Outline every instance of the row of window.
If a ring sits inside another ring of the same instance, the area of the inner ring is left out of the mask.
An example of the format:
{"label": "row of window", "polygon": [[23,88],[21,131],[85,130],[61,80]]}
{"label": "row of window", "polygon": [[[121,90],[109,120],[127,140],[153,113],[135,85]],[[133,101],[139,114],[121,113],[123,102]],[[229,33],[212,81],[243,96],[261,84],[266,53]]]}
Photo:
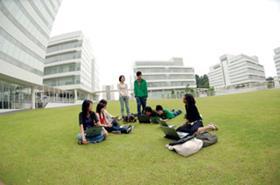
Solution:
{"label": "row of window", "polygon": [[80,71],[80,63],[76,64],[78,63],[69,63],[71,64],[66,64],[57,66],[45,67],[44,72],[45,75],[49,75],[53,74],[62,73],[76,71]]}
{"label": "row of window", "polygon": [[81,51],[70,51],[72,52],[67,52],[63,54],[60,54],[49,56],[46,57],[46,64],[55,62],[60,61],[64,61],[73,59],[77,59],[81,58]]}
{"label": "row of window", "polygon": [[138,68],[140,69],[136,68],[135,71],[135,72],[139,70],[140,71],[144,74],[145,73],[173,73],[171,72],[178,73],[191,73],[195,71],[191,68]]}
{"label": "row of window", "polygon": [[80,41],[74,40],[76,41],[71,41],[62,43],[55,45],[49,46],[47,49],[47,53],[59,51],[67,49],[75,48],[83,46],[82,45],[82,41]]}
{"label": "row of window", "polygon": [[194,79],[194,75],[181,75],[177,74],[179,75],[143,75],[143,78],[147,80],[158,80],[167,79],[165,80],[170,79]]}
{"label": "row of window", "polygon": [[44,85],[51,86],[62,86],[67,85],[80,84],[80,75],[75,75],[77,76],[70,76],[58,78],[52,79],[47,79],[43,81]]}
{"label": "row of window", "polygon": [[150,82],[148,83],[148,87],[163,87],[178,86],[183,86],[188,87],[186,86],[191,86],[195,85],[195,82],[193,81],[185,82],[187,81],[178,81],[176,82]]}

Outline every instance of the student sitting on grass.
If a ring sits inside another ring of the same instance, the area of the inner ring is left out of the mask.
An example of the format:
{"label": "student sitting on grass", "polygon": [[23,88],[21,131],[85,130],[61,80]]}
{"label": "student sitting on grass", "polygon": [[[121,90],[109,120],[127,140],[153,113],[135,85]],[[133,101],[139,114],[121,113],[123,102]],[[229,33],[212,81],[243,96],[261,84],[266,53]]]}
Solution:
{"label": "student sitting on grass", "polygon": [[99,102],[96,108],[96,110],[97,116],[100,121],[101,125],[109,132],[115,133],[118,134],[125,133],[127,134],[131,132],[133,128],[131,125],[125,126],[120,126],[115,119],[109,120],[108,119],[106,115],[106,105],[100,102]]}
{"label": "student sitting on grass", "polygon": [[160,105],[157,105],[156,107],[156,111],[159,117],[163,120],[173,119],[174,118],[182,113],[182,111],[180,110],[175,111],[175,110],[170,111],[166,109],[162,109],[164,108]]}
{"label": "student sitting on grass", "polygon": [[80,132],[77,137],[78,141],[78,144],[99,143],[98,142],[104,141],[108,133],[107,132],[101,125],[98,119],[96,114],[92,111],[92,106],[93,102],[89,100],[85,100],[82,105],[82,112],[80,112],[79,116],[79,120]]}
{"label": "student sitting on grass", "polygon": [[107,108],[108,102],[104,99],[102,99],[98,102],[104,104],[105,107],[104,112],[105,116],[109,122],[111,122],[119,120],[120,119],[116,116],[114,116],[108,112],[106,108]]}
{"label": "student sitting on grass", "polygon": [[205,132],[209,131],[218,130],[217,126],[213,124],[208,124],[207,126],[203,126],[203,124],[202,119],[196,106],[196,102],[194,98],[191,94],[186,94],[183,99],[184,104],[185,102],[186,112],[186,116],[187,122],[178,128],[177,129],[176,131],[189,133],[191,135]]}

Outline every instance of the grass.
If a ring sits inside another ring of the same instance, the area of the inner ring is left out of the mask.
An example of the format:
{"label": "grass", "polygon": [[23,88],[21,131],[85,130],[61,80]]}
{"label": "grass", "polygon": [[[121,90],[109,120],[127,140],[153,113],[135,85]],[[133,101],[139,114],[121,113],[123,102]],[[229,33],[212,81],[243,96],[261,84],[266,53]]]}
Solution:
{"label": "grass", "polygon": [[[106,141],[99,144],[83,146],[76,144],[75,137],[78,131],[78,124],[77,117],[80,107],[73,107],[26,111],[0,116],[0,179],[7,185],[42,184],[61,185],[59,184],[74,185],[100,184],[105,185],[118,184],[160,184],[213,184],[217,185],[231,184],[262,185],[279,184],[280,178],[280,90],[268,90],[251,93],[214,97],[200,98],[197,103],[205,122],[216,122],[220,129],[218,132],[219,142],[215,145],[204,149],[192,156],[185,158],[167,150],[164,145],[170,141],[165,139],[158,125],[145,125],[137,124],[134,133],[129,135],[110,135]],[[183,105],[180,100],[153,100],[148,103],[153,106],[160,103],[166,107],[184,109]],[[108,109],[115,114],[119,114],[119,102],[109,102]],[[183,122],[183,115],[169,122],[177,125]],[[136,111],[134,100],[131,104],[131,109]]]}

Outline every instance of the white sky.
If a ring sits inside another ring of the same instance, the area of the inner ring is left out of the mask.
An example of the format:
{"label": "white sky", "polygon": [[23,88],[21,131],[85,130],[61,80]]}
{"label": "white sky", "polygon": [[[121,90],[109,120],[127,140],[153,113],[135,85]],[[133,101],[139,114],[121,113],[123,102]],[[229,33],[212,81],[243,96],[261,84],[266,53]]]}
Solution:
{"label": "white sky", "polygon": [[280,46],[280,0],[63,0],[55,21],[51,36],[55,35],[78,30],[82,30],[90,40],[96,60],[99,64],[100,82],[102,85],[107,84],[117,84],[119,74],[123,74],[128,77],[132,75],[132,66],[134,61],[139,60],[168,60],[172,57],[183,57],[186,66],[190,66],[195,68],[195,73],[200,75],[208,73],[209,67],[219,62],[219,57],[224,54],[236,54],[243,53],[249,55],[257,55],[261,64],[265,67],[266,76],[276,76],[276,71],[273,59],[273,49]]}

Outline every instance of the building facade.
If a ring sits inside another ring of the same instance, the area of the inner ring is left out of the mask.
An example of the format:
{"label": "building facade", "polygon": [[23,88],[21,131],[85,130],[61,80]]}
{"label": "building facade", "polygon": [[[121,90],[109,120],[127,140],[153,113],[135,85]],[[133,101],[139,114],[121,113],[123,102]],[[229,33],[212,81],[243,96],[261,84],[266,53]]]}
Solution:
{"label": "building facade", "polygon": [[279,47],[275,49],[274,50],[274,54],[275,52],[274,58],[276,70],[278,78],[279,80],[280,76],[280,47]]}
{"label": "building facade", "polygon": [[141,71],[144,79],[148,82],[148,87],[149,97],[154,98],[177,98],[182,96],[185,92],[186,87],[192,88],[196,88],[196,84],[195,77],[194,68],[184,66],[183,59],[181,58],[173,58],[169,61],[136,61],[134,65],[134,81],[136,79],[135,74],[137,71]]}
{"label": "building facade", "polygon": [[208,75],[209,79],[210,86],[216,89],[223,88],[233,88],[252,87],[261,85],[265,82],[265,78],[264,67],[258,62],[258,58],[256,56],[252,56],[252,57],[242,54],[234,56],[235,55],[224,55],[220,57],[220,63],[210,67],[210,70]]}
{"label": "building facade", "polygon": [[93,51],[90,45],[89,40],[85,37],[81,31],[78,31],[55,36],[51,38],[48,44],[45,64],[44,73],[44,79],[43,81],[44,85],[58,88],[66,91],[76,100],[74,101],[81,100],[88,98],[93,98],[94,92],[98,90],[99,86],[98,81],[98,73],[96,63],[93,55]]}
{"label": "building facade", "polygon": [[46,49],[51,29],[56,15],[61,3],[61,0],[48,0],[44,1],[32,0],[0,0],[0,109],[10,109],[35,108],[35,94],[36,88],[42,86]]}

